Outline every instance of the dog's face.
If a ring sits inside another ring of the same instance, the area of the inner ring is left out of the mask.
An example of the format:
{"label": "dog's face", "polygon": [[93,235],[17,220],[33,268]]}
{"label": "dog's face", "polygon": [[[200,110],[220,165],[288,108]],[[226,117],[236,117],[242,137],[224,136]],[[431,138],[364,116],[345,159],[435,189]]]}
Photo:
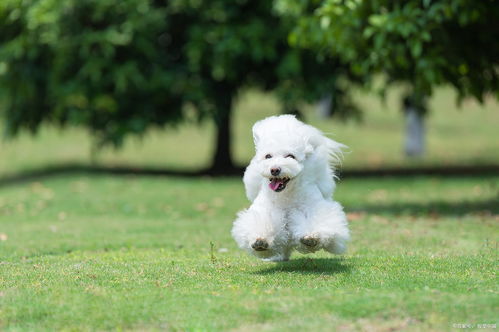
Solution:
{"label": "dog's face", "polygon": [[312,177],[311,182],[319,174],[325,174],[324,169],[330,169],[331,165],[336,162],[338,154],[341,154],[342,145],[326,137],[319,130],[300,121],[291,115],[281,115],[267,118],[256,123],[253,127],[253,135],[256,151],[256,155],[252,162],[261,176],[268,180],[268,187],[275,192],[280,192],[291,186],[299,176]]}
{"label": "dog's face", "polygon": [[301,174],[304,168],[304,163],[311,149],[302,141],[288,137],[284,139],[280,138],[264,144],[260,144],[257,149],[256,159],[260,174],[269,181],[268,185],[271,190],[278,192],[285,190],[289,183]]}

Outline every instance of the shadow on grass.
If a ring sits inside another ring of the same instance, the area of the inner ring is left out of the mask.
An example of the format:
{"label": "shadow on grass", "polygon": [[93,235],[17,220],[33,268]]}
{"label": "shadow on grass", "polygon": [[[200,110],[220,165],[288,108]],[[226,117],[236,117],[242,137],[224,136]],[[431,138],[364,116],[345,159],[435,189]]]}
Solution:
{"label": "shadow on grass", "polygon": [[326,274],[331,275],[341,273],[350,273],[351,267],[344,259],[340,258],[299,258],[297,259],[292,259],[287,262],[278,262],[269,267],[253,272],[256,274],[265,275],[277,273],[281,272],[290,273],[313,274]]}
{"label": "shadow on grass", "polygon": [[499,215],[499,197],[491,199],[478,201],[459,201],[455,202],[441,201],[433,201],[426,203],[412,203],[406,202],[382,204],[382,203],[357,206],[348,206],[346,211],[355,212],[364,212],[368,214],[403,216],[429,216],[435,218],[442,216],[460,216],[467,215],[482,216]]}

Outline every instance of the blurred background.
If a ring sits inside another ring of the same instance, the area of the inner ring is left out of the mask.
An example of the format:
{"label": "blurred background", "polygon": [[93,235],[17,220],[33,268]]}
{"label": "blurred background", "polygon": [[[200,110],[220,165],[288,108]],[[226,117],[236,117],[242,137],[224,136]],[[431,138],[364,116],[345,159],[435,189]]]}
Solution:
{"label": "blurred background", "polygon": [[[0,220],[0,331],[102,331],[113,330],[140,331],[444,331],[457,328],[495,328],[497,324],[497,270],[499,203],[499,6],[497,0],[273,0],[0,0]],[[237,212],[248,207],[240,175],[254,153],[251,126],[266,116],[291,112],[347,146],[335,197],[345,209],[353,237],[347,255],[336,258],[322,251],[310,256],[295,253],[290,263],[265,263],[238,249],[229,232]]]}
{"label": "blurred background", "polygon": [[187,1],[111,0],[93,1],[5,0],[0,5],[0,115],[5,138],[0,143],[0,177],[41,170],[89,167],[147,169],[208,174],[239,174],[253,154],[251,127],[254,122],[267,116],[291,112],[349,146],[343,165],[343,172],[437,168],[441,171],[460,169],[466,171],[497,170],[499,163],[499,112],[498,95],[499,29],[496,23],[499,11],[494,1],[407,1],[402,4],[383,1],[372,3],[357,1]]}

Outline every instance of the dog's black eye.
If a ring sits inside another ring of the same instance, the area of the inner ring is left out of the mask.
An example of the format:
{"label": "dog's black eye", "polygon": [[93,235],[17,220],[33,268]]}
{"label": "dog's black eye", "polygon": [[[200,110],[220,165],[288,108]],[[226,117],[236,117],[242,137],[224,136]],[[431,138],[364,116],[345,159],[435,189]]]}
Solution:
{"label": "dog's black eye", "polygon": [[265,159],[269,159],[273,157],[272,156],[271,154],[267,154],[266,156],[265,154]]}
{"label": "dog's black eye", "polygon": [[289,158],[287,157],[291,158],[296,159],[294,155],[293,154],[290,154],[286,155],[286,158]]}

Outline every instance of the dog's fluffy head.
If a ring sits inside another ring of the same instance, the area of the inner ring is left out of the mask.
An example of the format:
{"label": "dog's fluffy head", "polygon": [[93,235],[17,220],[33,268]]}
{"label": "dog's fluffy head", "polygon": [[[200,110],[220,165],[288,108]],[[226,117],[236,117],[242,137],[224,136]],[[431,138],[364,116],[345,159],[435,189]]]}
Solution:
{"label": "dog's fluffy head", "polygon": [[253,127],[253,134],[256,151],[255,159],[261,175],[269,180],[269,188],[276,192],[283,191],[289,182],[303,173],[305,168],[315,168],[317,172],[325,168],[334,173],[334,167],[339,161],[343,145],[328,138],[317,129],[298,120],[292,115],[282,115],[267,118],[256,123]]}

